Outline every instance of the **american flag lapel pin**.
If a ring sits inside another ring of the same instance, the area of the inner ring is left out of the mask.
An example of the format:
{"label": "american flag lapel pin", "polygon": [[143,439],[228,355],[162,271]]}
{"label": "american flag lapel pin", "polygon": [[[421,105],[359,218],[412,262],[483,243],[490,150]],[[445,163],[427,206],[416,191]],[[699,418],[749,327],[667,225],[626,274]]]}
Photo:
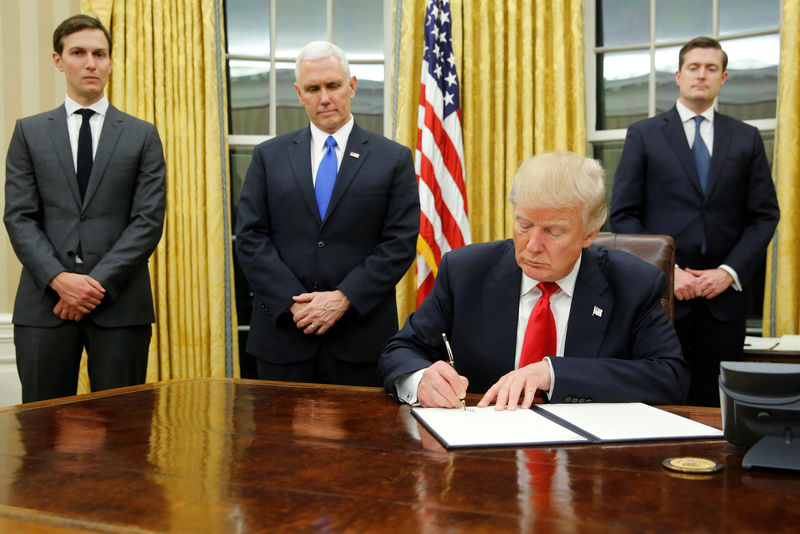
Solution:
{"label": "american flag lapel pin", "polygon": [[601,317],[602,317],[603,311],[603,310],[596,306],[593,307],[592,316]]}
{"label": "american flag lapel pin", "polygon": [[356,152],[351,152],[350,151],[349,156],[357,159],[360,157],[360,154]]}

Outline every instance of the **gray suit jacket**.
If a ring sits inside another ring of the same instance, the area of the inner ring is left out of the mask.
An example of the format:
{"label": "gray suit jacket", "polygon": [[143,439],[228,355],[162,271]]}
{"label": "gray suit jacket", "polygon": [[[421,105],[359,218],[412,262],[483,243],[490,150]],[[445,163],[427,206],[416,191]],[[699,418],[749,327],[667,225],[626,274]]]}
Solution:
{"label": "gray suit jacket", "polygon": [[[156,127],[109,106],[103,125],[85,198],[81,203],[68,134],[65,106],[17,121],[9,147],[6,165],[5,205],[4,220],[13,247],[23,266],[14,308],[13,322],[18,325],[54,327],[63,321],[51,311],[60,297],[48,285],[53,277],[63,271],[84,273],[99,281],[107,291],[102,303],[88,316],[96,325],[112,327],[148,324],[155,321],[147,262],[161,237],[166,203],[165,165],[161,143]],[[75,265],[75,252],[80,241],[83,253],[83,265]]]}

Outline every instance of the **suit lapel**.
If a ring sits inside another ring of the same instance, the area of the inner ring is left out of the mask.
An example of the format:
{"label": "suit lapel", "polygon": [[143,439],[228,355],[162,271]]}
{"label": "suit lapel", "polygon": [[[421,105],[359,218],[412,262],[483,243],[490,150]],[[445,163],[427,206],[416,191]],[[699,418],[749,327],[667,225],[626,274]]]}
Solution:
{"label": "suit lapel", "polygon": [[47,118],[50,123],[49,131],[54,147],[54,151],[57,155],[68,188],[73,196],[76,204],[80,206],[80,191],[79,191],[67,126],[66,110],[63,105],[52,111]]}
{"label": "suit lapel", "polygon": [[83,205],[87,205],[95,193],[103,176],[122,133],[124,128],[124,115],[111,105],[108,106],[103,124],[97,149],[95,155]]}
{"label": "suit lapel", "polygon": [[297,186],[309,209],[315,219],[321,224],[321,220],[315,196],[311,165],[310,151],[311,137],[310,128],[307,127],[296,134],[293,138],[293,144],[289,146],[289,160]]}
{"label": "suit lapel", "polygon": [[512,241],[508,239],[506,250],[497,266],[493,269],[489,278],[483,289],[483,310],[484,324],[493,327],[484,329],[483,348],[483,353],[489,355],[494,368],[499,371],[501,375],[514,367],[516,343],[516,333],[518,318],[521,283],[521,270],[515,260]]}
{"label": "suit lapel", "polygon": [[714,123],[714,130],[713,151],[710,163],[708,180],[706,197],[710,196],[720,176],[722,164],[725,159],[728,150],[733,136],[727,124],[728,119],[725,116],[715,112]]}
{"label": "suit lapel", "polygon": [[355,123],[348,139],[347,145],[342,153],[342,161],[338,171],[328,208],[326,220],[333,212],[361,166],[369,154],[368,137]]}
{"label": "suit lapel", "polygon": [[667,140],[675,153],[685,172],[698,193],[702,196],[703,194],[696,166],[689,146],[687,140],[683,124],[675,106],[669,112],[665,117],[664,122],[662,126],[664,134]]}
{"label": "suit lapel", "polygon": [[573,355],[583,357],[597,357],[614,307],[614,300],[609,285],[603,276],[593,252],[589,248],[583,250],[581,264],[576,281],[567,328],[567,337],[565,341],[565,355]]}

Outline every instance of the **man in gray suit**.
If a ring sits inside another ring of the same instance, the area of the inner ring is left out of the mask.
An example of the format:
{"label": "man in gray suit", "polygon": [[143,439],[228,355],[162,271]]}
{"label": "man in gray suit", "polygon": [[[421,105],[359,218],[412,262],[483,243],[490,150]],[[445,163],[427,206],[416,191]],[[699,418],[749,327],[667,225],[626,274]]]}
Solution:
{"label": "man in gray suit", "polygon": [[161,143],[156,127],[111,107],[103,92],[112,68],[110,35],[99,20],[78,14],[63,21],[53,33],[53,62],[66,76],[67,94],[65,104],[54,110],[18,120],[7,155],[4,221],[14,249],[23,266],[13,313],[15,347],[24,403],[75,394],[82,351],[86,348],[92,391],[144,383],[154,314],[147,261],[161,237],[165,208],[165,165]]}

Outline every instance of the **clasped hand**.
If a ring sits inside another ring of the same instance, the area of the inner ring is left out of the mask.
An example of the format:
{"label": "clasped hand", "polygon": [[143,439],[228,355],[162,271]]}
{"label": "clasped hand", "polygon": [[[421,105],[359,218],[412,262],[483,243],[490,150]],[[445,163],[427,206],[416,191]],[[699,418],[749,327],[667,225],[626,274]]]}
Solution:
{"label": "clasped hand", "polygon": [[683,269],[675,266],[674,287],[674,295],[679,300],[687,300],[700,297],[708,299],[714,298],[727,289],[733,282],[732,276],[724,269],[720,268],[701,270],[697,270],[689,268]]}
{"label": "clasped hand", "polygon": [[307,334],[321,335],[328,331],[344,314],[350,306],[350,301],[340,289],[332,291],[307,293],[292,297],[295,303],[288,309],[293,316],[293,320],[297,327]]}
{"label": "clasped hand", "polygon": [[61,319],[79,321],[99,305],[105,294],[105,290],[99,282],[88,275],[65,272],[61,272],[50,281],[50,285],[58,294],[60,298],[52,312]]}

